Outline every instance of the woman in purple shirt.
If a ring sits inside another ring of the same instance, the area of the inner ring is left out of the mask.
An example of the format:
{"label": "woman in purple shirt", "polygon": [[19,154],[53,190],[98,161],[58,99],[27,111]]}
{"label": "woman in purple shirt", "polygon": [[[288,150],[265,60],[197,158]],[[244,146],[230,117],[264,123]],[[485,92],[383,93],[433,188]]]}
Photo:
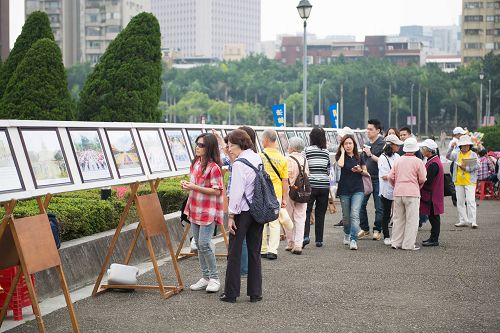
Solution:
{"label": "woman in purple shirt", "polygon": [[226,302],[235,303],[240,294],[240,287],[241,281],[240,270],[242,243],[246,239],[248,250],[248,271],[247,294],[252,302],[262,301],[262,277],[260,251],[262,237],[263,225],[257,223],[249,212],[249,207],[246,201],[245,196],[251,203],[254,193],[255,170],[236,160],[242,157],[256,167],[262,163],[260,156],[252,150],[253,146],[251,139],[245,131],[237,129],[228,134],[228,150],[230,155],[236,159],[232,166],[231,183],[231,190],[229,194],[228,217],[228,229],[230,233],[229,237],[228,258],[224,294],[221,295],[220,300]]}

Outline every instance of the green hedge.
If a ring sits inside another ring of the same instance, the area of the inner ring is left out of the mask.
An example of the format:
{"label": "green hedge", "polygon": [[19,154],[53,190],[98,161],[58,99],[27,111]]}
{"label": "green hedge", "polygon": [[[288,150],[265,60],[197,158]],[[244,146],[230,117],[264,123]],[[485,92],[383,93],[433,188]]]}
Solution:
{"label": "green hedge", "polygon": [[[121,199],[117,199],[115,187],[112,192],[112,196],[107,200],[100,200],[100,189],[71,192],[55,195],[51,201],[48,211],[56,214],[61,226],[61,236],[63,241],[79,238],[115,228],[129,196],[130,191]],[[166,214],[178,211],[182,202],[186,197],[187,193],[180,189],[179,183],[181,179],[186,179],[186,177],[177,177],[163,180],[158,189],[158,194],[163,211]],[[26,200],[24,201],[19,201],[14,211],[14,215],[18,218],[35,215],[39,212],[37,204],[35,200]],[[137,222],[137,214],[133,205],[126,223]],[[149,185],[143,185],[138,192],[139,195],[149,193]],[[4,210],[0,208],[0,217],[3,218]]]}
{"label": "green hedge", "polygon": [[479,133],[480,132],[484,133],[483,142],[484,147],[489,150],[498,151],[500,151],[500,125],[496,125],[496,126],[487,127],[483,127],[479,129]]}

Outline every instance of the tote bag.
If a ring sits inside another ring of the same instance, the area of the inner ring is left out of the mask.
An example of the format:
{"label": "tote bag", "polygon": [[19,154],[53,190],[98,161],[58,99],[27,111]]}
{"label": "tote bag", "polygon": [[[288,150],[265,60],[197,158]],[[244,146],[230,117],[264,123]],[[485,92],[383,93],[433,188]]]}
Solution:
{"label": "tote bag", "polygon": [[373,187],[371,179],[371,176],[362,176],[363,183],[364,189],[364,194],[365,196],[370,195],[373,191]]}

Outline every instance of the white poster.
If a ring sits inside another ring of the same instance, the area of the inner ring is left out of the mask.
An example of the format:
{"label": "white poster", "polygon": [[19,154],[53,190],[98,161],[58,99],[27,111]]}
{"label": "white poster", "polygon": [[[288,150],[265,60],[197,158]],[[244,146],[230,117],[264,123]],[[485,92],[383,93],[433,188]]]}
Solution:
{"label": "white poster", "polygon": [[156,130],[139,130],[139,135],[150,170],[151,173],[171,171],[166,154],[164,146],[161,140],[159,131],[155,129]]}
{"label": "white poster", "polygon": [[101,139],[98,130],[70,130],[69,132],[77,162],[83,182],[95,180],[109,179],[111,178],[111,174],[105,153],[103,149]]}

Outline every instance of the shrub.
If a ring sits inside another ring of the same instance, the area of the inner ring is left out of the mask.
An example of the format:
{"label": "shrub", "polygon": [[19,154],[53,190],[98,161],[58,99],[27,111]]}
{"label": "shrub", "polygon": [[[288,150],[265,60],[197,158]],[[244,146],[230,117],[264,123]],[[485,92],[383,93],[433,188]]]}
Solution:
{"label": "shrub", "polygon": [[484,133],[483,142],[484,147],[489,150],[498,151],[500,151],[500,125],[496,125],[496,126],[487,127],[483,127],[478,130],[483,133]]}

